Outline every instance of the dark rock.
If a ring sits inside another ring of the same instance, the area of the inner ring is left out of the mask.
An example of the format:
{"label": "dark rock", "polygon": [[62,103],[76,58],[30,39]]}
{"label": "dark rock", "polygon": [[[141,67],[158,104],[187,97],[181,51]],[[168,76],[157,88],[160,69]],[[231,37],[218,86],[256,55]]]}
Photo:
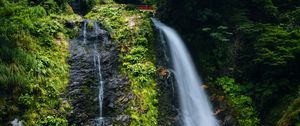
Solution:
{"label": "dark rock", "polygon": [[76,24],[74,21],[67,21],[65,24],[66,27],[71,29],[75,28]]}
{"label": "dark rock", "polygon": [[117,116],[116,120],[118,121],[125,122],[129,122],[130,120],[130,116],[126,115],[120,115],[118,116]]}
{"label": "dark rock", "polygon": [[108,106],[108,107],[113,108],[114,108],[114,103],[110,102]]}
{"label": "dark rock", "polygon": [[[158,89],[159,87],[158,108],[159,113],[158,116],[158,125],[169,126],[176,126],[181,125],[180,123],[179,106],[177,98],[178,100],[175,81],[174,76],[170,71],[169,77],[163,78],[159,75],[159,70],[157,73],[156,80]],[[156,40],[154,44],[156,49],[156,67],[158,71],[160,68],[164,68],[169,69],[171,66],[170,59],[168,59],[169,55],[167,50],[168,50],[161,42],[160,38],[156,38]]]}
{"label": "dark rock", "polygon": [[116,47],[109,39],[108,34],[106,31],[103,30],[96,33],[92,31],[87,31],[86,36],[86,43],[83,43],[83,33],[77,38],[70,41],[70,48],[71,56],[68,61],[71,67],[70,70],[70,79],[69,90],[66,95],[70,102],[73,106],[73,111],[68,118],[70,124],[83,125],[87,125],[94,126],[97,122],[98,117],[99,119],[99,100],[98,96],[99,90],[99,80],[100,80],[98,72],[98,61],[95,60],[95,56],[100,56],[100,64],[102,79],[101,79],[104,83],[103,115],[104,121],[105,126],[113,125],[115,122],[119,122],[116,124],[126,125],[130,124],[130,116],[123,116],[125,110],[128,106],[128,103],[133,97],[131,93],[128,93],[128,89],[130,85],[128,77],[122,75],[118,70],[118,54],[119,52]]}
{"label": "dark rock", "polygon": [[229,115],[225,117],[222,124],[224,125],[222,126],[237,126],[236,122],[232,116],[230,115]]}

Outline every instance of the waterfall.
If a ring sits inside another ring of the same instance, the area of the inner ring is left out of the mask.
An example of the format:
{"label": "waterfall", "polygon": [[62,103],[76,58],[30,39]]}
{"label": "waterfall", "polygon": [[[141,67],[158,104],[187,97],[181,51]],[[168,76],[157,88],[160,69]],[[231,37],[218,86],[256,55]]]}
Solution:
{"label": "waterfall", "polygon": [[[89,64],[89,70],[93,70],[93,72],[87,75],[91,79],[93,75],[95,79],[93,85],[97,85],[98,92],[97,96],[98,99],[99,113],[95,119],[95,125],[98,126],[103,126],[105,122],[103,112],[104,92],[104,79],[102,75],[101,66],[101,51],[102,47],[101,42],[103,43],[107,41],[105,38],[108,36],[104,34],[104,30],[102,30],[96,21],[88,20],[84,20],[83,25],[82,37],[81,41],[74,41],[77,42],[81,42],[75,50],[80,50],[80,49],[84,50],[83,56],[81,56],[87,58],[86,62]],[[93,29],[87,28],[88,27],[88,23],[93,23]],[[77,59],[79,60],[83,60],[84,58],[82,59]],[[77,54],[75,53],[75,55],[79,55]],[[85,68],[80,68],[83,69]]]}
{"label": "waterfall", "polygon": [[21,121],[20,121],[16,118],[12,121],[11,122],[12,126],[23,126]]}
{"label": "waterfall", "polygon": [[171,60],[173,67],[177,85],[179,93],[179,98],[182,118],[182,122],[184,126],[217,126],[219,125],[217,121],[213,115],[210,104],[205,93],[204,89],[200,86],[202,82],[196,71],[196,69],[188,52],[182,40],[176,32],[176,31],[160,22],[158,20],[151,18],[157,28],[160,30],[160,36],[165,36],[160,39],[166,39],[166,44],[170,50]]}
{"label": "waterfall", "polygon": [[96,66],[98,71],[97,73],[98,75],[98,80],[99,86],[98,91],[99,95],[98,93],[99,103],[99,118],[98,118],[96,123],[98,123],[95,125],[99,126],[103,126],[104,124],[103,111],[103,107],[104,91],[104,84],[101,72],[101,57],[99,53],[98,54],[98,50],[96,44],[99,43],[99,39],[98,36],[101,32],[102,34],[102,28],[101,30],[97,22],[94,22],[94,31],[97,37],[96,38],[96,39],[93,44],[94,46],[94,57],[93,55],[94,63],[95,63],[94,66]]}
{"label": "waterfall", "polygon": [[86,44],[86,35],[87,25],[88,21],[86,20],[84,20],[83,33],[83,43]]}

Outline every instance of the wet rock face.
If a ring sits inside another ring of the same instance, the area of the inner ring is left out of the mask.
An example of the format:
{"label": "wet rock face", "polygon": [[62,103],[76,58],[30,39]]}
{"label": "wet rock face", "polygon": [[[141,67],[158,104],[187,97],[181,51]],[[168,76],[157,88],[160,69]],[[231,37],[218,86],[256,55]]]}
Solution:
{"label": "wet rock face", "polygon": [[236,118],[234,118],[235,113],[236,113],[234,109],[229,104],[229,103],[228,99],[224,96],[220,94],[223,94],[214,87],[209,87],[208,86],[207,91],[210,95],[209,100],[211,101],[212,105],[215,109],[214,110],[214,114],[219,121],[219,124],[223,126],[238,126],[238,122],[237,122]]}
{"label": "wet rock face", "polygon": [[111,41],[109,37],[107,32],[101,29],[95,29],[93,30],[87,30],[85,34],[83,33],[77,38],[70,41],[70,49],[71,55],[69,61],[70,67],[70,82],[67,97],[72,105],[73,109],[72,113],[69,117],[69,124],[84,125],[96,125],[97,119],[100,115],[99,98],[99,84],[98,63],[96,63],[95,59],[98,55],[100,58],[100,64],[102,79],[104,85],[103,110],[104,125],[107,126],[115,124],[117,122],[121,125],[127,125],[130,123],[130,119],[129,115],[124,115],[124,112],[127,107],[129,102],[131,98],[131,94],[128,89],[130,85],[128,77],[121,74],[118,69],[118,48]]}
{"label": "wet rock face", "polygon": [[[104,87],[104,109],[103,107],[104,115],[105,119],[106,117],[105,125],[109,126],[110,125],[122,125],[129,125],[130,123],[130,116],[128,115],[124,115],[125,111],[125,110],[128,106],[129,101],[132,99],[132,96],[129,89],[130,85],[129,78],[126,76],[122,75],[118,69],[118,54],[119,52],[115,45],[113,44],[109,41],[104,41],[104,47],[102,51],[101,52],[101,62],[101,66],[104,82],[105,82]],[[106,39],[108,38],[104,38],[104,40]],[[126,99],[128,100],[123,100]]]}
{"label": "wet rock face", "polygon": [[70,41],[70,46],[71,56],[69,60],[69,63],[71,67],[70,70],[70,80],[69,89],[67,97],[71,100],[72,105],[74,109],[70,118],[69,119],[70,122],[78,125],[82,125],[86,124],[87,120],[92,119],[92,118],[97,116],[98,113],[92,113],[95,112],[99,112],[97,103],[97,99],[98,95],[97,92],[98,88],[97,86],[94,65],[92,60],[92,57],[88,48],[84,46],[83,45],[80,40],[75,39],[75,40]]}
{"label": "wet rock face", "polygon": [[159,90],[158,107],[159,110],[158,125],[169,126],[179,126],[180,124],[180,111],[179,107],[177,89],[174,76],[170,70],[172,69],[171,66],[171,62],[169,58],[167,57],[170,57],[168,53],[168,48],[164,45],[164,41],[161,42],[161,38],[157,36],[155,44],[157,63],[156,62],[157,74],[157,79],[156,79],[158,86]]}

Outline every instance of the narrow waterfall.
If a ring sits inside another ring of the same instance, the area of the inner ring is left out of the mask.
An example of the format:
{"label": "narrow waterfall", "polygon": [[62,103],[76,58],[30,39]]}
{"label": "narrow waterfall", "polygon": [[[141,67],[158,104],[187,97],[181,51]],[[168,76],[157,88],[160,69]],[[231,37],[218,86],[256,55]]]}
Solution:
{"label": "narrow waterfall", "polygon": [[196,71],[196,69],[192,61],[191,57],[186,48],[182,40],[176,32],[176,31],[155,19],[152,19],[155,25],[160,31],[160,36],[164,36],[160,39],[165,39],[166,43],[165,43],[170,50],[171,62],[173,67],[177,85],[179,93],[179,98],[182,118],[182,122],[184,126],[217,126],[219,125],[217,121],[213,115],[210,104],[205,93],[204,89],[200,86],[202,82]]}
{"label": "narrow waterfall", "polygon": [[74,100],[76,113],[80,113],[77,120],[71,120],[76,123],[78,119],[82,122],[86,120],[85,124],[87,125],[104,126],[106,122],[104,116],[104,83],[106,82],[107,76],[102,76],[108,71],[101,69],[108,66],[103,66],[103,62],[108,62],[107,58],[102,62],[103,55],[106,57],[107,53],[103,54],[103,52],[107,52],[105,50],[104,44],[107,43],[108,35],[105,30],[102,30],[99,25],[98,22],[90,20],[84,20],[82,26],[82,31],[81,35],[77,38],[70,41],[70,46],[71,56],[70,63],[71,67],[70,82],[70,91],[69,95],[78,99]]}
{"label": "narrow waterfall", "polygon": [[18,118],[16,118],[12,121],[11,122],[12,126],[23,126],[21,121],[18,120]]}
{"label": "narrow waterfall", "polygon": [[86,44],[86,35],[87,25],[88,21],[86,20],[84,20],[83,33],[83,43]]}
{"label": "narrow waterfall", "polygon": [[[99,95],[98,93],[99,103],[99,118],[97,120],[97,126],[103,126],[104,124],[103,111],[103,107],[104,91],[104,84],[101,71],[101,58],[99,52],[98,54],[97,42],[99,42],[98,34],[102,33],[100,32],[102,31],[97,23],[98,22],[94,22],[94,24],[95,34],[97,35],[96,39],[93,44],[94,46],[94,64],[97,68],[98,72],[97,71],[98,76],[98,80],[99,86],[98,90],[100,91],[98,91]],[[96,60],[97,58],[97,62]]]}

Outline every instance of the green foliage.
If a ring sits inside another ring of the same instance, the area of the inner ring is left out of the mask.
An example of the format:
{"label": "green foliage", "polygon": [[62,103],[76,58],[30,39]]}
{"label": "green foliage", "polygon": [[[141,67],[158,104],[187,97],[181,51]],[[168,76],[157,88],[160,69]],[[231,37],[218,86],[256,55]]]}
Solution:
{"label": "green foliage", "polygon": [[270,26],[272,27],[265,27],[265,32],[258,37],[258,42],[254,45],[257,53],[257,58],[254,60],[255,62],[265,64],[269,66],[286,66],[288,62],[289,62],[295,59],[295,55],[300,52],[300,40],[299,42],[300,36],[300,31],[297,29],[286,29],[283,27],[274,27]]}
{"label": "green foliage", "polygon": [[29,0],[29,3],[33,6],[39,5],[46,9],[48,13],[62,12],[63,11],[65,6],[64,5],[68,2],[65,0]]}
{"label": "green foliage", "polygon": [[216,83],[220,86],[226,95],[229,101],[235,112],[236,115],[234,115],[237,119],[238,122],[240,126],[258,126],[260,123],[260,121],[254,108],[253,105],[252,99],[248,96],[244,95],[243,94],[240,87],[237,83],[235,83],[234,79],[230,78],[225,76],[226,77],[223,77],[216,79]]}
{"label": "green foliage", "polygon": [[34,102],[34,97],[29,95],[30,94],[24,94],[26,95],[21,95],[18,100],[21,102],[19,103],[25,106],[29,106],[28,107],[32,106],[32,105]]}
{"label": "green foliage", "polygon": [[297,65],[300,46],[299,45],[299,30],[285,25],[279,26],[275,26],[264,24],[254,24],[241,26],[241,30],[242,32],[244,41],[249,42],[245,45],[247,46],[242,53],[243,56],[240,60],[242,71],[244,71],[242,75],[245,78],[252,78],[251,81],[245,82],[245,87],[249,95],[253,96],[256,100],[258,108],[263,108],[267,106],[274,106],[274,102],[284,96],[273,95],[278,93],[276,92],[284,93],[288,94],[294,92],[297,87],[297,78],[295,75],[299,74]]}
{"label": "green foliage", "polygon": [[37,37],[38,36],[43,35],[47,34],[45,35],[54,36],[56,33],[61,32],[65,32],[64,26],[57,21],[56,20],[52,20],[49,18],[42,18],[44,19],[40,19],[37,23],[35,23],[36,30],[33,31],[37,31],[36,32]]}
{"label": "green foliage", "polygon": [[118,5],[108,5],[96,6],[86,17],[90,19],[95,19],[102,23],[109,32],[116,43],[120,48],[121,52],[119,56],[119,60],[121,64],[120,67],[123,73],[129,76],[131,83],[130,89],[136,98],[131,100],[126,112],[122,112],[125,114],[131,115],[131,125],[136,126],[141,126],[139,125],[148,126],[157,125],[157,118],[158,114],[157,105],[157,95],[155,77],[156,69],[154,63],[153,55],[151,52],[151,40],[153,33],[151,22],[147,16],[147,13],[142,13],[136,10],[129,10],[123,5]]}
{"label": "green foliage", "polygon": [[12,2],[5,2],[5,5],[0,7],[0,22],[1,20],[0,29],[1,34],[0,37],[0,56],[0,85],[1,89],[0,98],[0,102],[1,106],[0,111],[0,123],[6,125],[15,118],[17,117],[26,125],[67,125],[66,116],[69,110],[66,106],[58,110],[57,106],[62,106],[63,103],[58,100],[68,83],[68,66],[66,59],[68,56],[68,47],[66,41],[67,36],[65,36],[67,31],[63,24],[65,22],[61,19],[54,19],[49,16],[50,11],[39,5],[27,5],[26,2],[20,2],[16,3]]}
{"label": "green foliage", "polygon": [[150,5],[157,5],[157,1],[155,0],[144,0],[145,4]]}
{"label": "green foliage", "polygon": [[83,15],[87,14],[90,10],[91,11],[92,8],[99,4],[107,4],[114,3],[113,0],[82,0],[78,1],[71,1],[68,3],[75,2],[79,2],[79,5],[77,7],[77,11],[80,11],[76,13],[79,13],[82,15]]}
{"label": "green foliage", "polygon": [[[164,0],[159,2],[159,8],[157,14],[160,19],[174,27],[183,37],[192,54],[195,61],[206,81],[216,81],[210,78],[225,76],[230,76],[238,82],[242,91],[253,99],[253,103],[259,114],[263,125],[274,125],[279,120],[278,115],[282,112],[281,108],[288,108],[281,102],[290,102],[282,99],[292,96],[297,92],[299,82],[300,70],[299,64],[300,60],[299,45],[299,7],[300,3],[299,0],[221,0],[202,0],[198,1],[192,0]],[[274,110],[278,113],[273,114]]]}
{"label": "green foliage", "polygon": [[67,126],[68,124],[66,119],[56,117],[50,116],[46,116],[48,117],[45,117],[39,120],[37,123],[38,126],[46,126],[44,125],[53,126]]}
{"label": "green foliage", "polygon": [[93,23],[92,22],[88,22],[87,25],[87,27],[89,31],[93,31],[94,27]]}
{"label": "green foliage", "polygon": [[257,5],[259,5],[259,9],[263,11],[261,12],[264,12],[266,16],[273,16],[273,17],[277,15],[278,11],[276,5],[275,7],[272,0],[253,0],[253,2]]}
{"label": "green foliage", "polygon": [[218,27],[214,29],[210,28],[203,28],[202,31],[210,35],[208,37],[214,41],[214,47],[215,47],[212,51],[213,54],[215,59],[215,66],[216,66],[220,69],[224,66],[229,64],[233,61],[228,57],[232,57],[232,51],[227,51],[230,50],[234,50],[234,48],[232,44],[232,35],[233,35],[228,29],[228,27],[224,26],[218,26]]}
{"label": "green foliage", "polygon": [[300,125],[300,99],[299,97],[297,98],[289,105],[288,109],[284,112],[282,117],[277,123],[278,126],[285,126]]}

